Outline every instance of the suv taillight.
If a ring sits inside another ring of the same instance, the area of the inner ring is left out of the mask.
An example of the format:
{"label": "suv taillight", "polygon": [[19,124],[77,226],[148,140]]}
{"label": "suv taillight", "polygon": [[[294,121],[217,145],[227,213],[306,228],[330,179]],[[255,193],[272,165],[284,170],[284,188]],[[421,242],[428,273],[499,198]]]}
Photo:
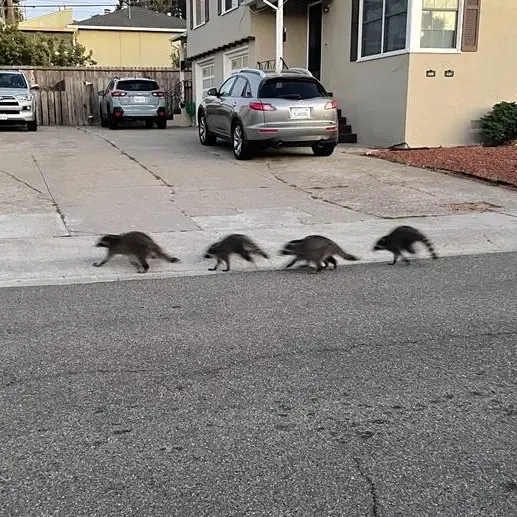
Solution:
{"label": "suv taillight", "polygon": [[126,96],[127,94],[127,92],[118,90],[115,90],[111,92],[112,97],[119,97]]}
{"label": "suv taillight", "polygon": [[324,109],[336,109],[338,108],[338,104],[337,100],[333,99],[325,104]]}
{"label": "suv taillight", "polygon": [[275,111],[276,107],[270,104],[261,102],[250,102],[248,107],[252,110],[261,111]]}
{"label": "suv taillight", "polygon": [[165,97],[165,93],[161,91],[157,91],[159,92],[152,92],[152,94],[153,96],[162,98]]}

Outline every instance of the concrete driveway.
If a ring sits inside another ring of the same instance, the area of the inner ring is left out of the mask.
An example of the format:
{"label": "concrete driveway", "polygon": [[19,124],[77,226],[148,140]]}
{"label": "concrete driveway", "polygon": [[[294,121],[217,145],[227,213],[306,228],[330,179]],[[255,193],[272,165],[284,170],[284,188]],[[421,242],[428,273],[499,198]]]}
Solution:
{"label": "concrete driveway", "polygon": [[347,250],[367,261],[390,260],[388,254],[374,254],[370,251],[374,239],[398,224],[413,224],[428,233],[441,255],[449,255],[517,250],[517,196],[515,191],[430,171],[424,171],[361,156],[358,146],[340,146],[331,158],[316,158],[307,150],[266,153],[248,162],[236,162],[228,146],[204,147],[199,145],[195,129],[144,130],[140,129],[105,130],[100,128],[42,128],[35,134],[12,131],[1,132],[2,152],[0,160],[0,237],[2,244],[0,263],[0,285],[29,285],[113,280],[138,277],[126,258],[117,258],[99,270],[91,266],[104,252],[93,247],[98,235],[138,229],[152,234],[161,245],[183,260],[179,266],[152,261],[149,277],[207,274],[208,263],[201,260],[201,252],[212,241],[229,232],[246,232],[273,255],[270,261],[263,261],[254,266],[235,259],[233,266],[236,270],[280,267],[285,261],[276,253],[283,242],[312,233],[323,233],[335,239]]}

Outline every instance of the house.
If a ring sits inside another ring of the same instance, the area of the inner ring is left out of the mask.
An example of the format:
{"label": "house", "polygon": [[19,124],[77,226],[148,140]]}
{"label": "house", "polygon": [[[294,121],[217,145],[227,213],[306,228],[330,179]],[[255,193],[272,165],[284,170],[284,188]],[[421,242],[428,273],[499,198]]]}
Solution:
{"label": "house", "polygon": [[186,21],[137,6],[113,11],[102,15],[97,15],[85,20],[68,25],[76,30],[76,41],[94,52],[92,58],[101,66],[154,67],[166,67],[171,66],[171,54],[174,50],[169,39],[175,35],[185,33],[186,29]]}
{"label": "house", "polygon": [[[506,0],[286,0],[284,7],[284,59],[287,66],[309,68],[333,94],[357,134],[360,143],[382,147],[401,145],[412,147],[429,146],[450,146],[476,143],[479,138],[479,117],[501,100],[514,100],[516,96],[517,34],[517,2]],[[228,74],[242,66],[257,66],[275,58],[275,12],[262,0],[187,0],[188,58],[192,61],[195,96],[197,105],[209,87],[219,85]]]}
{"label": "house", "polygon": [[42,35],[53,38],[72,42],[74,41],[75,29],[69,27],[73,22],[73,14],[71,9],[64,9],[55,12],[26,20],[20,21],[18,25],[19,30],[25,33],[34,35],[35,37]]}

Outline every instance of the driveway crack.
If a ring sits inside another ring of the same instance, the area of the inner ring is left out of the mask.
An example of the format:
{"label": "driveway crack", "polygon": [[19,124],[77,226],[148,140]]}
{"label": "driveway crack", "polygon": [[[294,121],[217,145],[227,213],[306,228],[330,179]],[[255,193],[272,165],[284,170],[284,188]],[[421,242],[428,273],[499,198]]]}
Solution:
{"label": "driveway crack", "polygon": [[6,171],[0,169],[0,173],[4,174],[7,176],[20,183],[32,190],[44,196],[45,196],[45,193],[34,187],[28,183],[12,174]]}
{"label": "driveway crack", "polygon": [[52,201],[52,203],[61,220],[66,232],[67,236],[70,236],[71,234],[66,222],[66,218],[59,205],[53,195],[45,178],[41,168],[34,155],[31,153],[31,157],[42,178],[48,193]]}
{"label": "driveway crack", "polygon": [[360,458],[354,458],[354,462],[355,462],[358,470],[362,478],[368,483],[372,500],[372,508],[371,515],[374,517],[379,517],[379,513],[378,500],[377,490],[374,482],[370,475],[367,474],[364,470],[359,459]]}
{"label": "driveway crack", "polygon": [[130,160],[134,162],[147,172],[152,175],[154,179],[160,182],[165,186],[170,189],[173,195],[175,193],[174,186],[168,183],[165,179],[141,162],[135,157],[131,155],[122,149],[113,142],[106,138],[102,136],[82,128],[75,128],[81,131],[98,138],[104,141],[114,148],[124,156]]}

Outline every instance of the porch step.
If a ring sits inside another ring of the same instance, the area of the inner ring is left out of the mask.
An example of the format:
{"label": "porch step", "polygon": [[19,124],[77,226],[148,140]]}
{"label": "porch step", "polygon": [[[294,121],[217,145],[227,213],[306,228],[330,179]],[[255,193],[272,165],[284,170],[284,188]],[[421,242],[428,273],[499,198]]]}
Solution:
{"label": "porch step", "polygon": [[357,143],[357,134],[352,132],[352,126],[348,124],[346,117],[343,117],[341,109],[337,109],[338,119],[338,139],[339,143]]}

